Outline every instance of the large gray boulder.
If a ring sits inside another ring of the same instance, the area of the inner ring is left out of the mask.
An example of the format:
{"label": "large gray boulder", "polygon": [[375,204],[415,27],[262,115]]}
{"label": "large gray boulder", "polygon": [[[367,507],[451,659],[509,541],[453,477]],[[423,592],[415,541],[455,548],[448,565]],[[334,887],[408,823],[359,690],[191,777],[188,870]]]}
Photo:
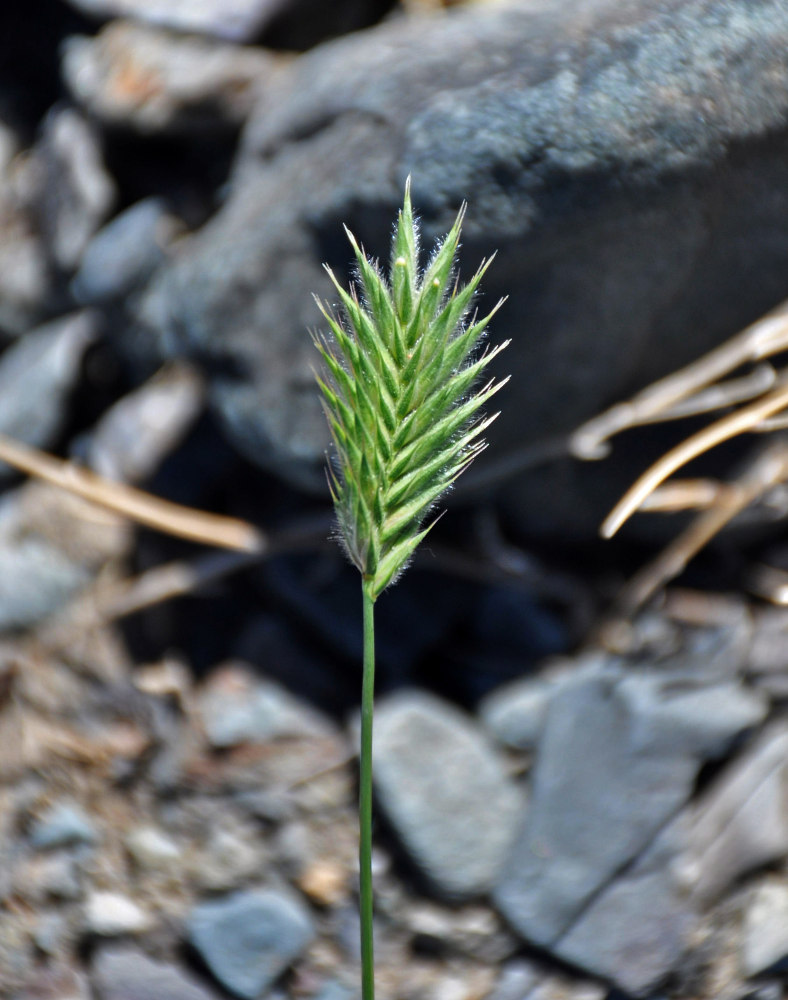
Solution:
{"label": "large gray boulder", "polygon": [[[142,321],[154,329],[167,352],[200,358],[213,376],[213,400],[236,443],[252,458],[320,488],[326,432],[313,384],[314,351],[306,330],[320,324],[310,293],[332,296],[319,264],[346,271],[349,254],[341,226],[347,222],[372,253],[386,257],[391,224],[409,172],[428,241],[447,230],[463,198],[469,200],[463,259],[468,270],[496,248],[500,254],[486,281],[486,304],[507,293],[510,299],[494,325],[493,336],[514,338],[498,369],[512,374],[486,467],[571,429],[606,405],[703,352],[788,295],[788,6],[778,0],[521,0],[515,4],[484,4],[430,19],[403,19],[327,44],[298,59],[269,87],[248,126],[224,206],[152,285],[141,309]],[[644,457],[636,463],[576,468],[567,461],[509,479],[503,495],[528,525],[560,527],[594,523]]]}

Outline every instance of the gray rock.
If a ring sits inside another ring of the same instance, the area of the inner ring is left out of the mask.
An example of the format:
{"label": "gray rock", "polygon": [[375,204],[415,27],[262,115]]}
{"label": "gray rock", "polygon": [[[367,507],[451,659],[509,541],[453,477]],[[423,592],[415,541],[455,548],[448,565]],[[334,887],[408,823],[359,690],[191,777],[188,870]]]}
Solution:
{"label": "gray rock", "polygon": [[487,1000],[523,1000],[537,983],[539,976],[537,969],[530,963],[522,960],[514,960],[503,966],[496,984]]}
{"label": "gray rock", "polygon": [[30,836],[32,845],[38,849],[48,849],[79,844],[94,844],[97,839],[97,833],[94,825],[88,816],[79,808],[68,802],[58,802],[52,806],[33,823]]}
{"label": "gray rock", "polygon": [[255,677],[252,671],[243,665],[229,664],[214,672],[201,690],[198,705],[201,720],[208,740],[215,748],[226,748],[248,742],[264,742],[284,736],[313,735],[326,732],[329,727],[324,717],[275,683]]}
{"label": "gray rock", "polygon": [[216,994],[181,969],[153,959],[137,948],[128,946],[113,946],[100,949],[93,959],[91,975],[98,1000],[162,1000],[215,1000]]}
{"label": "gray rock", "polygon": [[[788,11],[780,0],[752,4],[745,0],[635,0],[624,7],[612,0],[533,0],[460,9],[441,18],[397,21],[320,47],[297,60],[264,95],[247,131],[226,204],[154,284],[139,319],[158,332],[165,350],[200,357],[213,374],[213,400],[234,440],[250,457],[323,489],[322,459],[328,436],[312,380],[313,349],[305,330],[321,321],[306,291],[333,296],[319,265],[325,259],[344,274],[350,256],[340,229],[347,222],[372,253],[387,257],[390,227],[408,172],[427,241],[446,231],[462,199],[470,201],[464,240],[466,269],[497,247],[500,254],[485,283],[488,303],[507,292],[511,298],[493,326],[494,338],[514,338],[498,369],[513,375],[486,461],[516,464],[523,449],[573,428],[615,399],[702,353],[788,295],[788,87]],[[594,524],[632,475],[633,465],[622,461],[580,472],[563,463],[519,479],[505,494],[513,516],[526,523],[583,530]],[[647,459],[639,447],[635,468]]]}
{"label": "gray rock", "polygon": [[767,716],[769,705],[766,697],[734,682],[710,683],[708,679],[693,676],[692,672],[667,673],[660,671],[633,671],[621,679],[619,690],[629,712],[640,719],[641,739],[648,742],[653,753],[659,752],[661,743],[665,754],[686,754],[704,760],[720,758],[727,753],[733,740],[760,725]]}
{"label": "gray rock", "polygon": [[160,371],[140,387],[124,396],[104,413],[93,430],[86,448],[87,463],[98,473],[106,478],[129,483],[138,483],[153,475],[161,463],[180,442],[203,410],[204,396],[202,381],[190,366],[176,364]]}
{"label": "gray rock", "polygon": [[[124,17],[160,25],[183,32],[198,32],[237,42],[253,41],[268,24],[290,8],[295,7],[297,13],[300,5],[302,15],[319,15],[319,8],[294,4],[292,0],[68,0],[72,5],[85,14],[100,17]],[[364,3],[339,3],[338,10],[348,19],[347,6],[354,15],[348,28],[364,23]]]}
{"label": "gray rock", "polygon": [[525,678],[503,686],[484,698],[478,707],[479,717],[491,735],[503,745],[512,749],[531,750],[537,745],[547,713],[548,706],[556,685],[539,678]]}
{"label": "gray rock", "polygon": [[[67,402],[79,376],[82,357],[97,333],[97,316],[89,311],[81,311],[52,321],[33,331],[6,350],[0,357],[0,432],[26,444],[44,448],[51,444],[62,428],[67,416]],[[8,466],[0,466],[0,476],[8,474]]]}
{"label": "gray rock", "polygon": [[216,892],[238,888],[246,884],[266,867],[267,857],[259,842],[259,838],[241,836],[231,829],[213,829],[207,841],[203,852],[194,868],[192,879],[198,887]]}
{"label": "gray rock", "polygon": [[629,996],[653,995],[654,990],[674,968],[689,945],[696,925],[696,914],[688,893],[679,861],[686,842],[687,815],[683,814],[661,833],[631,869],[624,872],[592,900],[569,930],[551,949],[557,956],[613,983]]}
{"label": "gray rock", "polygon": [[41,214],[41,224],[48,250],[57,266],[66,272],[76,269],[88,242],[106,220],[116,197],[115,185],[104,166],[98,138],[92,126],[75,110],[69,108],[51,113],[46,120],[41,140],[34,151],[40,159],[43,179]]}
{"label": "gray rock", "polygon": [[258,92],[285,59],[264,50],[226,44],[195,36],[179,36],[155,27],[113,20],[95,37],[76,36],[68,39],[63,50],[62,73],[73,97],[94,116],[107,124],[128,126],[146,134],[226,132],[239,128],[252,109]]}
{"label": "gray rock", "polygon": [[17,335],[26,330],[41,318],[51,291],[51,276],[44,244],[36,219],[35,205],[41,193],[42,181],[40,165],[33,157],[20,155],[16,137],[4,124],[0,122],[0,326],[5,334]]}
{"label": "gray rock", "polygon": [[756,976],[768,971],[781,971],[788,963],[788,886],[783,880],[769,879],[758,886],[752,893],[747,903],[744,922],[742,945],[742,966],[746,976]]}
{"label": "gray rock", "polygon": [[81,259],[79,268],[71,284],[71,290],[76,300],[82,304],[98,304],[118,300],[143,284],[166,258],[167,248],[177,232],[177,221],[168,214],[164,201],[157,198],[147,198],[122,212],[97,233],[87,246]]}
{"label": "gray rock", "polygon": [[375,785],[380,805],[415,864],[439,892],[456,900],[484,894],[493,886],[514,835],[522,804],[520,792],[507,776],[501,760],[473,721],[455,708],[434,697],[418,691],[405,691],[381,700],[376,709],[373,751]]}
{"label": "gray rock", "polygon": [[788,784],[788,726],[776,724],[765,731],[746,752],[725,771],[697,804],[688,837],[686,868],[693,885],[693,894],[700,902],[707,903],[719,897],[732,882],[747,872],[782,859],[788,855],[788,803],[786,799]]}
{"label": "gray rock", "polygon": [[[603,887],[650,844],[657,833],[690,797],[701,760],[720,755],[735,737],[764,717],[764,703],[731,684],[696,687],[684,677],[662,677],[655,672],[632,673],[611,667],[584,669],[561,687],[551,700],[534,767],[531,796],[523,828],[500,879],[495,898],[504,915],[523,936],[541,945],[556,945]],[[618,889],[626,897],[631,888]]]}
{"label": "gray rock", "polygon": [[247,1000],[256,1000],[273,981],[296,959],[312,940],[314,933],[311,919],[302,904],[294,898],[275,891],[242,891],[230,896],[200,904],[193,909],[188,921],[189,939],[220,983],[233,994]]}
{"label": "gray rock", "polygon": [[2,524],[4,511],[0,507],[0,632],[25,628],[43,620],[58,609],[90,581],[92,574],[86,567],[80,565],[45,541],[37,538],[4,539]]}
{"label": "gray rock", "polygon": [[[34,935],[35,946],[42,954],[53,956],[63,953],[69,936],[69,930],[67,918],[60,912],[50,912],[42,915],[36,925]],[[57,996],[66,999],[59,992]],[[86,988],[84,996],[89,996]]]}
{"label": "gray rock", "polygon": [[39,889],[49,897],[60,900],[73,901],[79,900],[83,894],[82,880],[78,861],[74,851],[58,852],[52,856],[44,858],[38,872]]}

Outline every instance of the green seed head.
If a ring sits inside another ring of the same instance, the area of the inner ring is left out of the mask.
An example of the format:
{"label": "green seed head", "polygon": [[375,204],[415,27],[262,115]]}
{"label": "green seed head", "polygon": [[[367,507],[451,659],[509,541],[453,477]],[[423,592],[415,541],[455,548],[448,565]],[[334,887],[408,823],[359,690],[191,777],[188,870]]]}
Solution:
{"label": "green seed head", "polygon": [[488,322],[502,302],[481,320],[471,313],[473,298],[490,261],[484,261],[468,284],[458,287],[454,275],[464,207],[423,273],[419,268],[418,228],[412,214],[409,178],[394,235],[388,277],[365,255],[350,232],[346,230],[356,258],[359,284],[346,292],[326,267],[342,304],[338,316],[318,300],[331,335],[314,337],[326,368],[318,380],[335,450],[328,471],[341,540],[351,560],[359,569],[373,600],[397,578],[432,525],[422,526],[438,499],[485,446],[481,435],[497,416],[480,417],[481,408],[506,380],[476,388],[483,371],[506,343],[480,354],[478,349]]}

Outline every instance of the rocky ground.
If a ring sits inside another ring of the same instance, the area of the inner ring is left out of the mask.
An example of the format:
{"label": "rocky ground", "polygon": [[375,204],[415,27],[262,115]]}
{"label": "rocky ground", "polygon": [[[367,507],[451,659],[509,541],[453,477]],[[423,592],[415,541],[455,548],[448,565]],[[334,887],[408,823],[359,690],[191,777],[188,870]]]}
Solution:
{"label": "rocky ground", "polygon": [[0,12],[0,435],[69,458],[109,479],[250,522],[264,543],[256,555],[213,552],[133,525],[49,483],[0,467],[0,993],[20,1000],[204,1000],[221,997],[350,1000],[357,996],[355,750],[360,650],[358,581],[333,544],[322,469],[325,432],[311,377],[312,292],[327,294],[320,262],[347,273],[346,221],[381,255],[408,172],[428,240],[442,232],[467,197],[466,266],[499,248],[487,295],[510,294],[493,333],[514,339],[503,362],[514,375],[487,461],[479,461],[405,580],[380,600],[375,859],[378,983],[380,1000],[779,999],[788,976],[788,613],[778,602],[788,560],[780,522],[721,540],[690,578],[626,621],[606,617],[619,586],[649,555],[667,520],[653,515],[620,544],[595,542],[600,517],[667,438],[648,428],[630,432],[606,464],[571,460],[564,436],[601,409],[722,340],[788,296],[788,17],[782,2],[636,0],[531,0],[469,3],[282,0],[35,0]]}

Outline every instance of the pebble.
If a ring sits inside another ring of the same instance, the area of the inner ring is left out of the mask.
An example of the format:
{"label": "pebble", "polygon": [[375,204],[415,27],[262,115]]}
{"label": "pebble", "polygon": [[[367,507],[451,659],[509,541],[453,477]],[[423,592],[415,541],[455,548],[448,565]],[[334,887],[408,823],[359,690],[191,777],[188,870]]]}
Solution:
{"label": "pebble", "polygon": [[112,946],[101,948],[93,957],[91,974],[98,1000],[172,1000],[218,1000],[216,993],[179,967],[155,960],[134,946]]}
{"label": "pebble", "polygon": [[746,977],[755,976],[768,972],[783,972],[788,966],[788,884],[785,880],[773,878],[762,883],[753,890],[747,902],[744,919],[742,946],[742,966]]}
{"label": "pebble", "polygon": [[71,292],[77,302],[83,305],[104,304],[119,300],[144,284],[167,257],[168,250],[178,230],[177,220],[169,213],[163,199],[151,197],[136,203],[117,215],[94,236],[87,245],[81,259],[79,267],[70,285]]}
{"label": "pebble", "polygon": [[195,882],[199,887],[215,891],[224,891],[238,887],[263,871],[266,865],[266,854],[259,844],[259,838],[243,837],[231,830],[222,828],[212,830],[195,866],[193,874]]}
{"label": "pebble", "polygon": [[252,110],[260,88],[277,70],[285,58],[259,48],[240,47],[193,35],[180,36],[153,26],[124,21],[111,21],[94,37],[73,36],[67,40],[63,50],[62,71],[66,83],[76,100],[93,116],[107,125],[133,128],[146,135],[196,134],[201,136],[237,130]]}
{"label": "pebble", "polygon": [[522,806],[519,790],[508,778],[501,759],[473,720],[451,705],[422,691],[403,691],[380,700],[376,709],[374,751],[374,780],[379,803],[413,862],[441,894],[458,900],[484,894],[493,886],[512,841]]}
{"label": "pebble", "polygon": [[532,750],[537,745],[545,720],[550,699],[555,690],[555,684],[540,678],[525,678],[500,687],[484,698],[477,707],[480,719],[490,734],[505,747],[521,750]]}
{"label": "pebble", "polygon": [[75,270],[89,241],[107,219],[116,198],[115,184],[105,169],[97,133],[89,122],[73,108],[52,111],[45,121],[41,139],[35,153],[41,158],[44,180],[42,214],[42,223],[46,238],[46,245],[58,268],[69,273]]}
{"label": "pebble", "polygon": [[152,922],[151,916],[129,897],[115,892],[94,890],[89,895],[85,904],[85,926],[87,931],[102,937],[113,937],[128,934],[139,934],[151,928]]}
{"label": "pebble", "polygon": [[110,17],[126,17],[145,22],[161,25],[179,32],[192,32],[210,35],[236,42],[248,42],[255,38],[266,21],[282,9],[282,0],[186,0],[90,0],[69,0],[72,6],[87,15],[104,19]]}
{"label": "pebble", "polygon": [[130,830],[125,839],[125,846],[134,860],[140,867],[151,870],[170,870],[177,866],[181,859],[182,853],[177,844],[159,829],[152,826],[143,826]]}
{"label": "pebble", "polygon": [[82,880],[77,860],[72,851],[59,851],[52,855],[46,855],[38,859],[39,867],[36,873],[38,887],[45,895],[55,899],[73,901],[80,899],[83,893]]}
{"label": "pebble", "polygon": [[[49,447],[63,428],[68,416],[68,402],[80,376],[82,359],[86,350],[98,335],[98,316],[87,309],[54,320],[32,331],[5,351],[0,357],[0,432],[26,444],[41,448]],[[7,477],[9,467],[1,466],[0,471]]]}
{"label": "pebble", "polygon": [[506,963],[501,970],[498,980],[493,990],[486,1000],[523,1000],[528,997],[538,981],[539,975],[537,970],[532,963],[518,959]]}
{"label": "pebble", "polygon": [[260,743],[284,736],[306,736],[326,733],[329,727],[325,717],[275,683],[256,677],[250,668],[242,664],[229,664],[213,672],[199,693],[198,707],[207,738],[214,748],[226,748],[248,742]]}
{"label": "pebble", "polygon": [[100,475],[121,482],[138,483],[151,477],[187,434],[203,409],[202,383],[194,370],[186,365],[175,364],[164,368],[141,386],[122,397],[103,414],[92,431],[86,450],[87,463]]}
{"label": "pebble", "polygon": [[36,217],[42,186],[40,163],[31,155],[17,155],[18,141],[13,132],[0,123],[0,138],[2,162],[0,166],[0,330],[7,335],[16,336],[30,329],[49,309],[52,286],[50,270],[44,243]]}
{"label": "pebble", "polygon": [[34,933],[34,941],[36,948],[44,954],[55,955],[62,952],[70,931],[67,918],[61,912],[49,912],[43,914],[37,922]]}
{"label": "pebble", "polygon": [[309,863],[299,874],[296,881],[298,886],[312,901],[321,906],[335,906],[345,901],[349,893],[349,884],[348,871],[346,866],[332,859],[316,858]]}
{"label": "pebble", "polygon": [[188,920],[189,939],[218,981],[233,994],[246,1000],[256,1000],[287,967],[302,953],[314,936],[313,922],[304,906],[295,898],[278,891],[244,891],[219,899],[201,903],[194,908]]}
{"label": "pebble", "polygon": [[94,844],[98,838],[96,828],[88,816],[79,807],[67,802],[59,802],[54,804],[33,822],[30,836],[32,845],[39,850],[82,844]]}

